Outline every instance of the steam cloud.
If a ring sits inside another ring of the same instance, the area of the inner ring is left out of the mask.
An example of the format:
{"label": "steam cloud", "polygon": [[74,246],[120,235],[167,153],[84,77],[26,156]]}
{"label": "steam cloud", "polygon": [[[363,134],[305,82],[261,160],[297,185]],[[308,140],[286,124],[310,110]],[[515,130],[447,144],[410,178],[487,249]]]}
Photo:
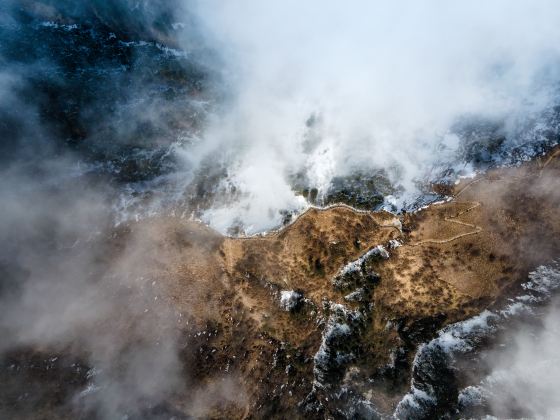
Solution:
{"label": "steam cloud", "polygon": [[560,30],[556,22],[560,12],[553,2],[465,2],[450,4],[434,1],[418,3],[402,1],[389,4],[356,2],[349,5],[335,2],[302,2],[289,1],[263,4],[252,1],[241,1],[225,4],[211,1],[195,3],[197,14],[209,42],[222,52],[228,73],[225,78],[230,100],[205,133],[202,151],[211,150],[227,162],[230,179],[243,193],[240,203],[211,209],[203,218],[222,232],[236,220],[240,220],[250,233],[277,226],[280,221],[279,209],[298,209],[306,204],[294,191],[288,179],[295,174],[302,174],[308,183],[324,194],[334,176],[343,176],[359,170],[370,172],[384,168],[393,182],[403,185],[406,192],[396,199],[398,207],[410,201],[417,192],[415,181],[435,176],[434,169],[444,163],[460,166],[461,141],[452,127],[462,118],[473,116],[481,120],[500,122],[509,147],[535,139],[523,139],[521,126],[555,102],[557,93]]}

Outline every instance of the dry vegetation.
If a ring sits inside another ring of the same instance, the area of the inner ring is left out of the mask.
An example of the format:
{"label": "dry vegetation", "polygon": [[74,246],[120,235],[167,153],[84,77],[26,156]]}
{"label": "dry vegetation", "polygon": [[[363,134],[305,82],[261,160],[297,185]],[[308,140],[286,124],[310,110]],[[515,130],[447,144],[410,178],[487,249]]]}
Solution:
{"label": "dry vegetation", "polygon": [[[358,355],[347,375],[347,380],[356,382],[384,374],[393,349],[402,347],[404,371],[394,370],[392,379],[373,385],[368,394],[378,407],[390,411],[396,395],[407,387],[408,373],[406,367],[415,347],[445,324],[469,317],[514,292],[529,270],[558,256],[560,248],[560,195],[557,182],[560,170],[556,155],[516,168],[493,170],[483,177],[461,183],[453,188],[454,199],[399,218],[389,213],[356,212],[343,205],[324,210],[310,209],[287,227],[269,235],[246,238],[223,237],[203,225],[176,218],[158,219],[133,225],[118,231],[115,252],[124,247],[129,234],[150,235],[153,247],[145,252],[153,271],[150,276],[157,279],[161,305],[171,305],[176,316],[176,325],[161,328],[177,328],[184,339],[183,361],[190,386],[216,396],[203,403],[199,413],[200,395],[181,391],[170,400],[172,405],[196,415],[236,418],[282,418],[303,416],[300,404],[313,389],[313,358],[320,345],[324,322],[328,317],[328,301],[342,303],[350,309],[372,304],[365,328],[354,345]],[[403,245],[391,251],[390,259],[377,259],[372,264],[380,279],[368,296],[369,302],[359,304],[343,300],[348,291],[335,290],[331,281],[342,267],[379,244],[387,245],[390,239],[398,239]],[[281,309],[279,301],[281,290],[299,290],[306,299],[299,310],[292,312]]]}
{"label": "dry vegetation", "polygon": [[[289,226],[273,234],[242,239],[224,238],[197,224],[175,220],[155,221],[153,227],[164,242],[154,246],[170,246],[177,254],[175,267],[167,267],[169,300],[201,327],[211,324],[218,333],[202,341],[192,340],[187,349],[201,347],[195,363],[199,381],[212,381],[226,374],[234,375],[246,393],[246,405],[231,413],[241,416],[251,413],[256,417],[283,416],[290,412],[298,416],[297,404],[312,390],[313,356],[319,347],[325,314],[323,302],[328,300],[352,307],[332,285],[331,280],[345,264],[357,258],[376,245],[398,238],[404,245],[391,251],[391,258],[374,263],[381,280],[370,297],[375,309],[359,345],[363,355],[354,368],[363,375],[373,375],[388,362],[391,350],[399,346],[413,346],[418,344],[405,333],[423,322],[431,325],[421,338],[433,333],[435,328],[473,315],[514,291],[530,269],[557,256],[560,249],[560,195],[557,191],[558,160],[547,159],[518,168],[494,170],[481,178],[464,182],[454,187],[455,199],[400,218],[405,232],[393,227],[395,216],[385,212],[373,213],[355,212],[343,206],[325,210],[311,209]],[[300,311],[293,313],[282,310],[279,305],[279,291],[300,290],[308,300]],[[380,404],[380,396],[373,397]]]}

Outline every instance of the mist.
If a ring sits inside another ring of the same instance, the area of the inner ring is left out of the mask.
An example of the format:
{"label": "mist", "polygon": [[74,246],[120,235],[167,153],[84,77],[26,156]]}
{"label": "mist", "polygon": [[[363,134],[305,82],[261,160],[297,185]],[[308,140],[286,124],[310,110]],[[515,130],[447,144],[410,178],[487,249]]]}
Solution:
{"label": "mist", "polygon": [[[156,258],[149,247],[151,239],[147,236],[126,235],[126,246],[117,247],[111,237],[112,219],[111,200],[116,195],[111,187],[85,178],[69,176],[74,166],[73,155],[55,155],[44,148],[40,151],[28,143],[35,155],[21,151],[14,165],[5,165],[0,172],[0,214],[0,234],[2,241],[0,248],[0,353],[2,360],[28,348],[45,358],[56,360],[65,354],[86,367],[88,378],[82,389],[73,389],[72,383],[66,383],[75,402],[67,401],[70,412],[95,414],[101,418],[113,418],[127,414],[133,415],[156,405],[172,391],[176,391],[184,381],[179,376],[184,366],[179,361],[179,344],[177,331],[172,328],[176,323],[176,315],[167,307],[154,300],[161,292],[152,273],[152,264],[166,264],[165,257]],[[11,392],[16,392],[25,408],[21,413],[12,412],[4,405],[0,410],[0,415],[10,419],[17,414],[25,416],[34,415],[34,399],[50,393],[48,384],[38,392],[33,392],[33,382],[22,379],[21,383],[6,382],[0,392],[5,403]],[[23,109],[28,118],[31,111]],[[43,130],[44,142],[49,140]]]}
{"label": "mist", "polygon": [[[557,352],[558,344],[558,297],[556,293],[546,305],[537,304],[533,307],[530,299],[521,297],[504,312],[505,318],[498,322],[498,330],[486,331],[492,344],[481,348],[479,352],[464,359],[460,370],[470,384],[461,391],[459,398],[459,406],[464,417],[479,417],[490,415],[500,418],[557,418],[560,411],[560,402],[558,394],[559,377]],[[544,282],[538,283],[541,291],[558,288],[558,270],[539,267],[539,275],[544,275]]]}
{"label": "mist", "polygon": [[[0,302],[0,400],[0,418],[29,418],[40,415],[54,401],[58,402],[49,414],[58,418],[159,418],[175,411],[169,398],[189,388],[189,368],[182,353],[189,344],[181,321],[188,316],[188,309],[179,312],[165,301],[165,275],[159,267],[170,267],[172,256],[164,251],[150,232],[125,220],[117,229],[119,199],[132,182],[141,182],[168,174],[175,162],[165,154],[181,134],[196,131],[194,114],[203,113],[192,92],[202,89],[201,65],[179,53],[171,39],[173,18],[170,10],[180,11],[176,2],[136,2],[10,1],[0,4]],[[169,82],[165,91],[158,72],[170,79],[189,73],[189,83]],[[204,413],[205,407],[220,399],[219,389],[211,402],[194,402],[197,412]]]}
{"label": "mist", "polygon": [[560,396],[557,391],[560,384],[560,373],[558,365],[558,353],[559,339],[558,320],[560,316],[557,298],[545,311],[541,324],[522,326],[507,345],[506,349],[496,350],[487,356],[487,362],[492,366],[490,374],[481,382],[480,389],[482,394],[495,415],[506,418],[510,417],[555,418],[560,415]]}
{"label": "mist", "polygon": [[[477,131],[481,122],[495,124],[506,139],[503,150],[539,140],[534,121],[558,100],[559,29],[556,24],[559,12],[552,2],[468,2],[449,4],[442,2],[395,2],[390,5],[367,2],[353,2],[347,5],[334,2],[284,2],[266,4],[250,1],[240,1],[224,4],[211,2],[195,2],[195,12],[208,42],[221,54],[227,99],[204,134],[204,141],[194,153],[212,153],[215,159],[227,162],[228,180],[241,191],[241,198],[234,205],[216,206],[205,213],[203,219],[222,232],[236,220],[246,226],[247,233],[253,233],[280,225],[280,209],[300,210],[307,205],[294,185],[293,178],[319,190],[319,198],[326,193],[334,177],[383,169],[391,182],[402,187],[403,193],[385,200],[399,208],[409,205],[419,193],[418,182],[436,179],[443,168],[453,168],[462,175],[476,170],[465,159],[465,140],[457,126],[467,118],[475,121],[471,130]],[[476,140],[487,146],[492,139],[483,132]]]}
{"label": "mist", "polygon": [[[519,163],[557,144],[560,54],[560,10],[553,1],[523,2],[396,2],[389,5],[359,1],[345,6],[331,2],[194,1],[14,1],[0,3],[0,337],[1,362],[25,350],[50,360],[69,353],[69,367],[84,366],[65,394],[63,415],[85,414],[101,418],[132,417],[147,418],[176,413],[173,397],[182,392],[193,396],[178,410],[203,416],[215,401],[244,401],[244,392],[234,378],[195,386],[190,379],[188,328],[180,322],[190,315],[164,303],[166,270],[178,256],[166,252],[154,233],[137,221],[168,215],[199,219],[223,234],[253,234],[279,227],[287,213],[297,214],[313,204],[325,205],[334,180],[357,174],[382,174],[394,188],[383,196],[381,207],[396,211],[413,206],[431,181],[452,180],[492,165]],[[530,333],[522,332],[515,350],[506,357],[513,365],[510,393],[493,397],[497,412],[527,384],[519,382],[535,349]],[[549,332],[558,314],[554,308],[537,336],[548,359],[557,343]],[[24,379],[0,389],[2,397],[14,392],[16,400],[32,393]],[[528,407],[533,415],[555,415],[557,400],[547,408]],[[309,200],[303,190],[317,189],[317,200]],[[35,406],[30,402],[20,416],[29,415]],[[498,367],[493,377],[497,384],[503,372]],[[0,417],[15,414],[0,406]],[[545,380],[556,385],[553,369]]]}

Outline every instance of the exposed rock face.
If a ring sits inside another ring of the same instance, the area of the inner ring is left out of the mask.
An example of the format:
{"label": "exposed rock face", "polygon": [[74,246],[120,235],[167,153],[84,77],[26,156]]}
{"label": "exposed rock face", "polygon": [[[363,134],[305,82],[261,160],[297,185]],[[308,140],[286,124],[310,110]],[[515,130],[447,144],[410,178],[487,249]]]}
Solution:
{"label": "exposed rock face", "polygon": [[322,341],[318,351],[314,357],[314,386],[321,388],[329,388],[336,385],[341,379],[344,373],[344,367],[354,360],[356,356],[352,352],[352,342],[358,334],[365,321],[364,315],[358,311],[351,311],[339,304],[330,304],[330,314],[322,335]]}
{"label": "exposed rock face", "polygon": [[361,209],[374,210],[379,209],[384,202],[386,196],[399,194],[401,188],[393,186],[387,175],[383,170],[374,175],[368,174],[358,172],[346,177],[335,177],[331,182],[330,188],[326,193],[324,199],[324,204],[343,202]]}

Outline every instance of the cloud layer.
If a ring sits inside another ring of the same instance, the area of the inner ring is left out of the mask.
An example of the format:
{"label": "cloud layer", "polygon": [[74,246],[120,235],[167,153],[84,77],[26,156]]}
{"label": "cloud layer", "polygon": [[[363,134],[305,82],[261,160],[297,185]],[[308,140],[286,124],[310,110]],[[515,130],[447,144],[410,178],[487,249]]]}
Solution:
{"label": "cloud layer", "polygon": [[[457,124],[468,117],[477,121],[470,130],[480,130],[477,123],[490,121],[500,126],[509,148],[522,143],[522,124],[556,102],[557,92],[560,29],[556,23],[560,12],[553,2],[465,2],[453,5],[435,1],[420,4],[403,1],[386,4],[366,2],[278,2],[273,4],[245,1],[224,4],[211,2],[196,2],[194,10],[207,40],[223,56],[223,69],[227,99],[205,133],[200,153],[213,153],[216,159],[227,161],[229,180],[243,192],[243,198],[236,205],[210,210],[203,218],[220,230],[238,219],[253,232],[279,225],[279,209],[302,208],[302,201],[293,190],[290,180],[297,174],[325,194],[333,177],[347,175],[357,170],[371,171],[384,167],[393,182],[403,185],[408,193],[399,199],[401,204],[417,192],[415,182],[430,176],[433,169],[459,163],[463,138],[456,133]],[[483,133],[478,140],[488,142]]]}

